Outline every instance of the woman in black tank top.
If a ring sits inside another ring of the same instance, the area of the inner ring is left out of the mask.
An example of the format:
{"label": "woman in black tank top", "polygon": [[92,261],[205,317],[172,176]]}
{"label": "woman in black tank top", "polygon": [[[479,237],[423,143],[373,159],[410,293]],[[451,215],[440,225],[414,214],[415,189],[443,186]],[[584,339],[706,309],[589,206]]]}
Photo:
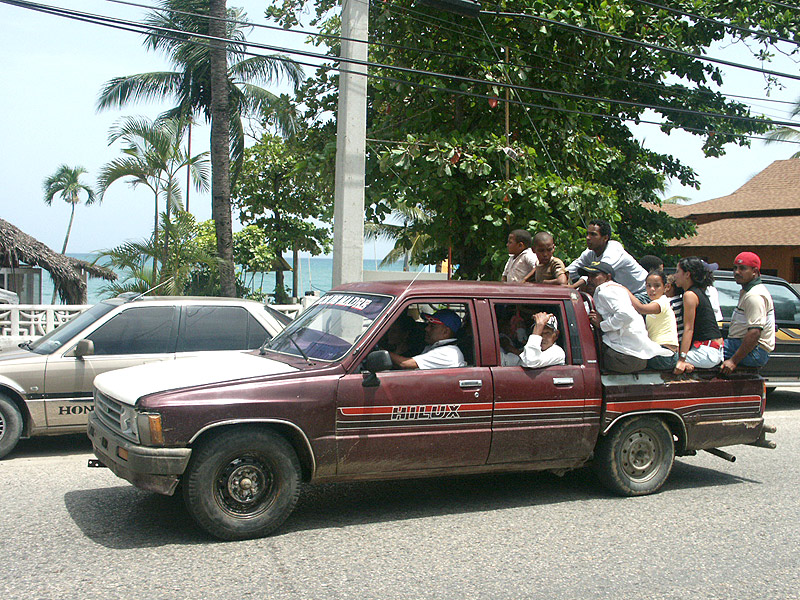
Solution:
{"label": "woman in black tank top", "polygon": [[684,289],[683,300],[683,335],[680,345],[678,362],[674,370],[676,374],[693,371],[695,367],[712,368],[722,363],[722,336],[709,300],[705,293],[705,288],[713,283],[713,275],[698,257],[689,257],[680,260],[675,273],[675,283]]}

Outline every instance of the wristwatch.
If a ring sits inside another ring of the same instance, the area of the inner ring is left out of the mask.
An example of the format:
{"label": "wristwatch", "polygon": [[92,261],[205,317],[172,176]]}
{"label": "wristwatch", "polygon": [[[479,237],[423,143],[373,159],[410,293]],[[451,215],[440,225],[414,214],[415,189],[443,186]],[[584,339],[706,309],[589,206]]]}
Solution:
{"label": "wristwatch", "polygon": [[687,357],[687,353],[685,352],[680,352],[679,354],[679,358],[681,359],[685,359]]}

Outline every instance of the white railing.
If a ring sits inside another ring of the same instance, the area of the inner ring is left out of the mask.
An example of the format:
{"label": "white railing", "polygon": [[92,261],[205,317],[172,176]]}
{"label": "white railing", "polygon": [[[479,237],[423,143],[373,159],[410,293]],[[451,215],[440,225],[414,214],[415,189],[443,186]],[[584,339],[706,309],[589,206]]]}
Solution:
{"label": "white railing", "polygon": [[0,305],[0,336],[29,338],[42,336],[91,307],[91,305],[40,305],[21,304],[17,305]]}

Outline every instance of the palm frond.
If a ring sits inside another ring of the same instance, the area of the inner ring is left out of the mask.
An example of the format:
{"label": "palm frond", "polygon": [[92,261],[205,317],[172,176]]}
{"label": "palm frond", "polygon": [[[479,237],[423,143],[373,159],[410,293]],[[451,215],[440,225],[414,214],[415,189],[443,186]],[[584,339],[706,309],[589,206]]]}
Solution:
{"label": "palm frond", "polygon": [[184,77],[182,73],[176,72],[151,72],[113,78],[104,85],[97,100],[96,109],[101,111],[113,108],[119,108],[132,102],[141,101],[158,101],[171,97],[177,97],[181,90]]}

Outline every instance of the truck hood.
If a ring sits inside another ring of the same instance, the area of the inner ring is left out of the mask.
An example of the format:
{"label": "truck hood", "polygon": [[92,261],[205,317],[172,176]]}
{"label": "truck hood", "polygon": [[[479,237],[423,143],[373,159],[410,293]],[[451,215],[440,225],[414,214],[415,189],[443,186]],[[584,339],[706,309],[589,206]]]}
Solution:
{"label": "truck hood", "polygon": [[154,393],[188,387],[291,372],[299,370],[294,367],[284,363],[252,354],[228,353],[220,353],[216,355],[157,362],[108,372],[97,376],[94,381],[94,385],[100,392],[126,404],[134,405],[140,397]]}

